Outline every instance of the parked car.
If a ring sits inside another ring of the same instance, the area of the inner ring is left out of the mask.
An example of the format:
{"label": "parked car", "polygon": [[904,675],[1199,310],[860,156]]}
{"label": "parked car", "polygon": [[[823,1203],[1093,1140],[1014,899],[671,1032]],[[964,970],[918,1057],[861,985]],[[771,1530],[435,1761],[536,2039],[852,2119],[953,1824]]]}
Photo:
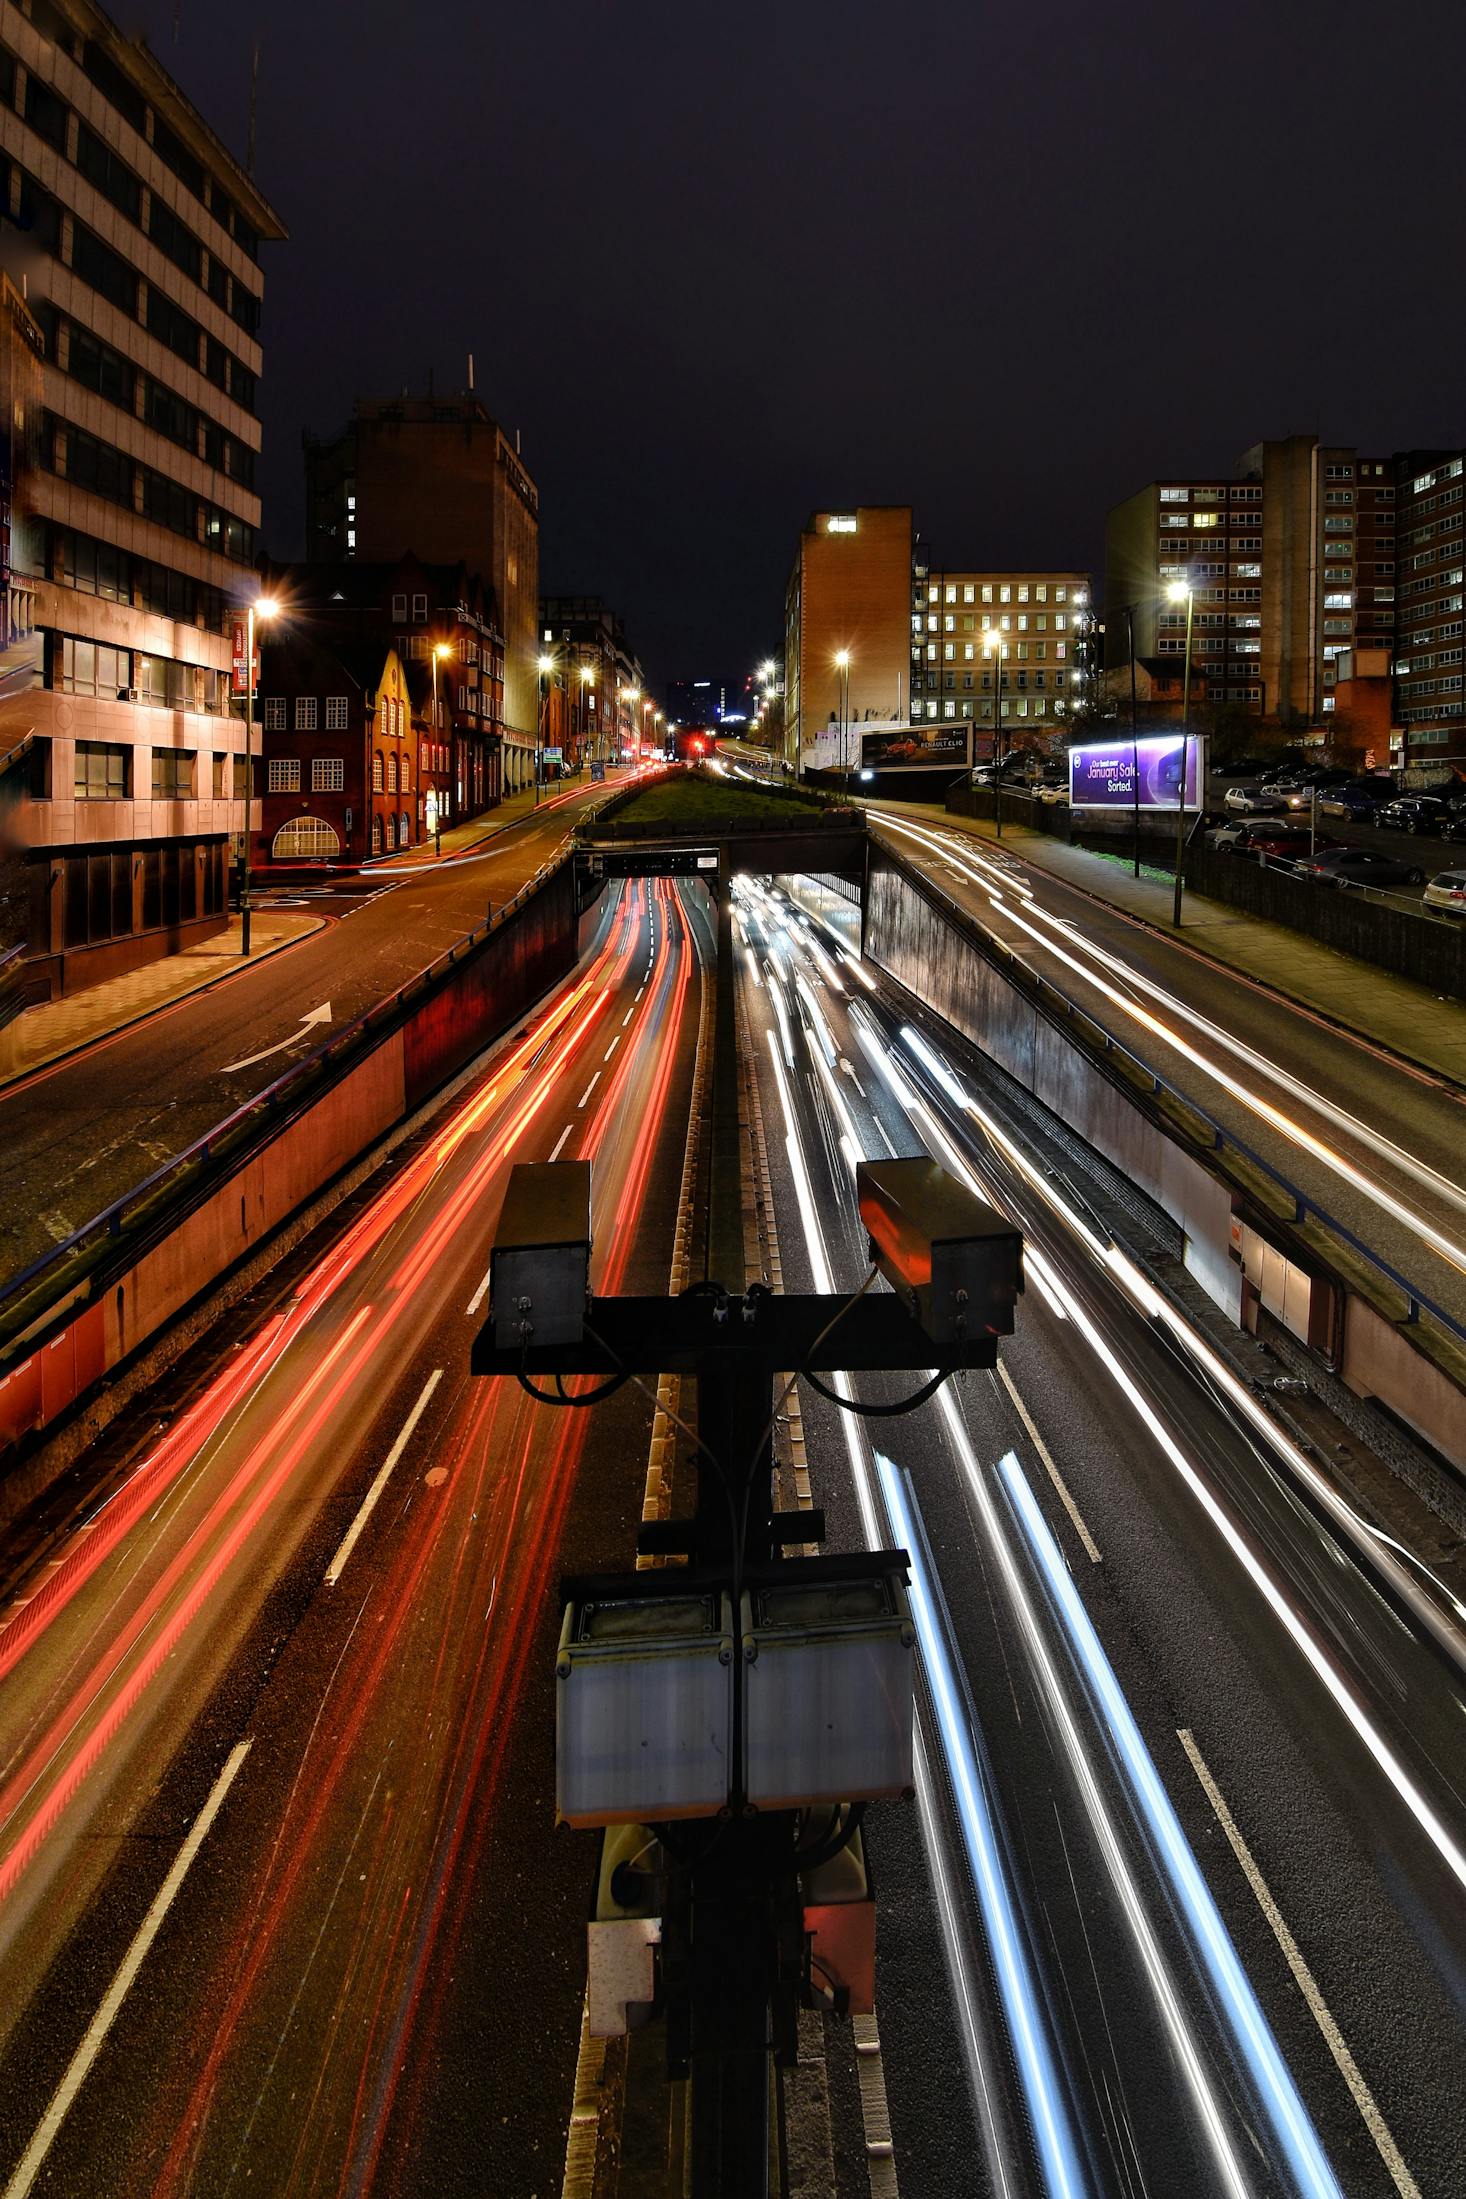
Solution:
{"label": "parked car", "polygon": [[1400,885],[1414,886],[1422,883],[1424,874],[1421,868],[1402,859],[1357,847],[1339,847],[1311,856],[1303,855],[1295,865],[1298,875],[1337,886],[1358,885],[1385,887]]}
{"label": "parked car", "polygon": [[1050,805],[1068,805],[1070,796],[1067,778],[1062,781],[1047,780],[1039,784],[1034,790],[1037,801]]}
{"label": "parked car", "polygon": [[1270,784],[1236,785],[1229,787],[1224,797],[1223,806],[1236,815],[1254,815],[1280,811],[1284,805],[1284,795]]}
{"label": "parked car", "polygon": [[1438,828],[1438,836],[1446,840],[1459,841],[1466,841],[1466,808],[1451,808]]}
{"label": "parked car", "polygon": [[1426,883],[1423,899],[1428,904],[1466,917],[1466,869],[1440,872]]}
{"label": "parked car", "polygon": [[1250,853],[1275,852],[1291,842],[1293,850],[1306,849],[1308,842],[1308,825],[1305,821],[1283,817],[1242,818],[1233,817],[1207,831],[1204,836],[1206,844],[1222,852]]}
{"label": "parked car", "polygon": [[1347,818],[1361,823],[1375,820],[1380,807],[1396,797],[1393,782],[1386,777],[1358,779],[1332,787],[1319,797],[1320,814]]}
{"label": "parked car", "polygon": [[1448,813],[1444,800],[1434,796],[1410,795],[1397,798],[1382,806],[1374,820],[1381,828],[1402,830],[1414,833],[1435,833],[1446,820]]}

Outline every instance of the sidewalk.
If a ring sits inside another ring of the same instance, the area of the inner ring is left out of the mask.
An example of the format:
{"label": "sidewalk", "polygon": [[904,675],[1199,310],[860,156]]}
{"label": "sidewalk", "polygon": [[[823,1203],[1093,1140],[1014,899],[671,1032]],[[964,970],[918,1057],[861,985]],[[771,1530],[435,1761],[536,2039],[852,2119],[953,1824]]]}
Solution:
{"label": "sidewalk", "polygon": [[[1156,931],[1168,940],[1224,966],[1431,1073],[1466,1087],[1466,1004],[1440,998],[1425,987],[1332,950],[1306,936],[1193,893],[1185,894],[1180,939],[1172,927],[1173,881],[1145,870],[1137,880],[1128,862],[1086,850],[1005,820],[1001,846],[1017,859]],[[992,842],[996,836],[992,821],[954,815],[934,805],[901,805],[898,813]]]}
{"label": "sidewalk", "polygon": [[226,930],[201,943],[70,996],[28,1008],[0,1032],[0,1090],[49,1065],[268,958],[321,929],[325,919],[257,908],[252,915],[251,952],[246,962],[240,951],[241,925],[236,915]]}
{"label": "sidewalk", "polygon": [[[472,854],[506,830],[539,812],[551,810],[577,794],[589,795],[594,784],[582,773],[567,781],[557,781],[542,789],[536,806],[533,788],[523,789],[480,815],[444,830],[441,837],[441,859]],[[361,876],[368,877],[403,867],[419,868],[438,859],[438,850],[432,838],[414,846],[362,862]],[[620,790],[620,782],[607,781],[604,785],[595,782],[594,791],[604,794]]]}

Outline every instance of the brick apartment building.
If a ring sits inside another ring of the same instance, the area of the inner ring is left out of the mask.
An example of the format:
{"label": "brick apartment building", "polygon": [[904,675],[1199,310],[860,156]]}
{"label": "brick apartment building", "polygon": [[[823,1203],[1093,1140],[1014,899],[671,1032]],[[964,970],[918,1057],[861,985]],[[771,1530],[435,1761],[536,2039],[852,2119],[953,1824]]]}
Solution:
{"label": "brick apartment building", "polygon": [[1042,737],[1058,733],[1089,690],[1091,640],[1096,628],[1089,574],[1078,570],[1045,572],[938,571],[918,557],[911,583],[910,630],[911,721],[931,727],[972,721],[978,754],[990,753],[997,701],[1007,742],[1026,734]]}
{"label": "brick apartment building", "polygon": [[255,588],[262,243],[285,236],[280,219],[142,42],[129,41],[90,0],[52,0],[44,9],[0,0],[0,256],[13,280],[3,331],[12,374],[15,343],[33,342],[36,384],[26,464],[12,483],[5,673],[0,688],[0,757],[22,775],[13,815],[29,877],[21,922],[31,990],[73,990],[223,927],[230,838],[244,843],[244,725],[228,698],[232,608]]}
{"label": "brick apartment building", "polygon": [[471,390],[442,396],[356,399],[350,423],[334,438],[304,438],[309,561],[392,563],[410,552],[431,566],[463,564],[480,576],[495,605],[503,646],[501,786],[485,790],[483,805],[532,782],[539,713],[538,491],[512,439]]}
{"label": "brick apartment building", "polygon": [[1105,664],[1113,675],[1129,663],[1127,607],[1138,661],[1184,656],[1185,608],[1167,600],[1168,583],[1187,580],[1193,588],[1193,694],[1198,703],[1244,709],[1261,718],[1291,727],[1319,724],[1333,711],[1338,659],[1347,653],[1387,646],[1393,633],[1396,583],[1395,476],[1394,461],[1298,436],[1255,444],[1239,458],[1232,474],[1155,480],[1111,510],[1107,526]]}
{"label": "brick apartment building", "polygon": [[622,621],[599,597],[556,595],[540,599],[541,652],[549,667],[541,683],[545,746],[561,748],[566,771],[593,760],[615,761],[626,749],[639,746],[643,732],[654,720],[639,660],[630,645]]}
{"label": "brick apartment building", "polygon": [[[432,566],[410,555],[383,564],[361,561],[286,567],[271,575],[270,588],[282,606],[280,626],[331,643],[349,641],[380,653],[392,645],[406,673],[413,709],[421,712],[425,741],[445,753],[440,766],[420,765],[421,809],[431,793],[434,822],[445,826],[480,813],[501,799],[505,646],[491,589],[463,562]],[[427,830],[425,815],[417,817],[414,840]]]}
{"label": "brick apartment building", "polygon": [[[848,711],[848,723],[899,722],[906,714],[911,656],[912,514],[910,506],[875,506],[814,513],[803,530],[785,591],[785,757],[797,769],[800,755]],[[849,655],[847,669],[836,662],[841,651]]]}
{"label": "brick apartment building", "polygon": [[423,791],[419,785],[420,751],[429,731],[425,714],[414,712],[407,671],[395,647],[347,638],[327,639],[302,624],[293,629],[273,626],[262,642],[259,696],[265,779],[258,859],[281,864],[359,860],[415,845],[424,837]]}
{"label": "brick apartment building", "polygon": [[1463,650],[1466,646],[1466,458],[1466,452],[1405,452],[1397,462],[1398,596],[1395,672],[1396,721],[1403,731],[1403,761],[1409,766],[1447,765],[1466,773],[1466,690],[1463,685]]}

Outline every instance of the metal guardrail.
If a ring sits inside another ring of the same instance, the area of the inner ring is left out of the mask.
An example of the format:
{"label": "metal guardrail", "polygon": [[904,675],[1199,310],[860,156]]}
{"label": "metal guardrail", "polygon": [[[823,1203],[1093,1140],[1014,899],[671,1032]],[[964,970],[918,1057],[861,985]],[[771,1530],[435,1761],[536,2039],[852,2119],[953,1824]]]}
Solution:
{"label": "metal guardrail", "polygon": [[176,1199],[192,1195],[225,1158],[233,1163],[260,1134],[271,1134],[299,1102],[315,1090],[327,1068],[337,1073],[369,1051],[399,1014],[472,952],[482,947],[554,874],[574,860],[568,848],[538,868],[492,916],[453,943],[435,960],[352,1020],[255,1095],[18,1274],[0,1285],[0,1350],[26,1332],[83,1286],[95,1267],[146,1217],[146,1228],[154,1231]]}
{"label": "metal guardrail", "polygon": [[1281,872],[1293,876],[1302,886],[1346,891],[1350,897],[1393,908],[1404,914],[1450,928],[1458,921],[1447,912],[1421,900],[1408,897],[1392,889],[1367,885],[1348,878],[1329,875],[1310,876],[1300,870],[1299,865],[1304,858],[1293,859],[1259,852],[1214,849],[1209,852],[1232,854],[1237,859],[1255,861],[1259,868]]}
{"label": "metal guardrail", "polygon": [[1247,1143],[1217,1121],[1209,1112],[1159,1073],[1057,985],[1027,964],[1019,955],[904,858],[883,841],[883,850],[929,902],[943,904],[983,937],[983,951],[1000,963],[1014,988],[1044,1006],[1044,995],[1068,1024],[1083,1023],[1095,1033],[1107,1058],[1127,1061],[1157,1099],[1163,1095],[1210,1130],[1213,1152],[1230,1148],[1269,1181],[1292,1206],[1294,1223],[1312,1218],[1357,1255],[1407,1301],[1407,1323],[1427,1314],[1458,1344],[1466,1348],[1466,1326],[1428,1296]]}

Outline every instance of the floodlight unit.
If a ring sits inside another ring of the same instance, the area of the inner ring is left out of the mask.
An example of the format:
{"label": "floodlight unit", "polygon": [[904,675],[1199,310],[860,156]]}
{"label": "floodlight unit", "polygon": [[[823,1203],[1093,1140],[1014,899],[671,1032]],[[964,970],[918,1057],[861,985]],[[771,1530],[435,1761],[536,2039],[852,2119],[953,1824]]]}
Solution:
{"label": "floodlight unit", "polygon": [[872,1256],[894,1292],[934,1343],[951,1345],[980,1334],[1012,1334],[1016,1299],[1023,1289],[1022,1233],[930,1159],[909,1158],[857,1164],[857,1193],[860,1216],[869,1236]]}
{"label": "floodlight unit", "polygon": [[589,1290],[591,1239],[591,1172],[588,1160],[547,1164],[519,1164],[512,1168],[491,1251],[489,1321],[497,1349],[524,1351],[531,1347],[575,1346],[583,1339]]}

